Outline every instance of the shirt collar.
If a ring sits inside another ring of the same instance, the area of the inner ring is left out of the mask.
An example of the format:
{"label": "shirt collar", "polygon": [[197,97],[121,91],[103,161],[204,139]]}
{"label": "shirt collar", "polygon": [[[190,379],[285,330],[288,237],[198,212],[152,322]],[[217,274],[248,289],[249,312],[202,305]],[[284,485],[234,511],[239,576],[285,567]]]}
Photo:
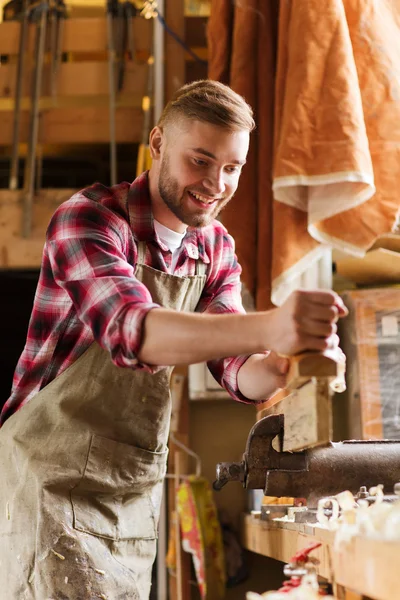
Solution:
{"label": "shirt collar", "polygon": [[[157,235],[154,229],[154,223],[151,206],[151,200],[149,188],[148,170],[133,181],[130,186],[128,194],[127,203],[130,227],[135,237],[139,241],[156,241],[162,250],[167,251],[167,247],[162,242]],[[182,242],[182,246],[187,256],[193,259],[201,259],[204,263],[208,264],[210,259],[205,250],[205,238],[203,228],[188,227],[186,234]]]}

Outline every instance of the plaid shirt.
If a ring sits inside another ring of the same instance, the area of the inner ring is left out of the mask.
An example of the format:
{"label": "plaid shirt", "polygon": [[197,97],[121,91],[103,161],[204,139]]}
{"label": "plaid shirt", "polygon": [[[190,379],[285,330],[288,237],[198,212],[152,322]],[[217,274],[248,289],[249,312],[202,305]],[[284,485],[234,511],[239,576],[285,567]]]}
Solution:
{"label": "plaid shirt", "polygon": [[[148,289],[134,277],[137,258],[137,241],[146,240],[145,264],[164,272],[169,272],[172,255],[154,232],[147,176],[146,172],[131,184],[125,183],[109,188],[96,184],[76,194],[57,209],[48,227],[40,275],[29,325],[26,344],[16,368],[11,395],[3,408],[0,423],[21,407],[83,354],[94,340],[110,353],[111,359],[117,366],[154,372],[161,368],[140,363],[137,357],[141,342],[143,321],[149,310],[160,305],[154,304]],[[243,313],[240,290],[240,267],[234,252],[234,242],[220,222],[216,221],[203,228],[188,228],[180,249],[174,274],[180,276],[195,275],[196,260],[201,259],[207,266],[207,281],[195,312],[220,313]],[[237,372],[248,356],[243,356],[211,361],[208,365],[213,376],[237,401],[250,402],[238,391]]]}

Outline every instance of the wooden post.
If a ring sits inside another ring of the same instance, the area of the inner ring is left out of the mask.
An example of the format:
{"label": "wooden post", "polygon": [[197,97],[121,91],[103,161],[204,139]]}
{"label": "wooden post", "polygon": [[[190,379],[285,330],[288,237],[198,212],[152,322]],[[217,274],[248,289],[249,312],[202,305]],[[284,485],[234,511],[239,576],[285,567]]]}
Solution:
{"label": "wooden post", "polygon": [[[178,88],[184,85],[186,79],[185,72],[185,50],[168,34],[166,34],[165,43],[165,99],[167,103]],[[184,0],[168,0],[165,4],[165,19],[168,26],[183,40],[185,35]]]}
{"label": "wooden post", "polygon": [[[173,524],[172,515],[176,513],[176,530],[175,535],[177,568],[176,577],[169,575],[169,600],[190,600],[191,555],[182,550],[179,520],[176,509],[176,492],[180,477],[189,471],[189,457],[171,441],[169,445],[169,451],[168,472],[176,474],[174,478],[168,480],[168,513],[170,517],[170,528]],[[171,389],[173,412],[173,432],[176,439],[183,444],[188,445],[188,429],[189,425],[188,414],[187,369],[178,367],[174,371],[171,380]],[[185,377],[185,385],[182,385],[182,377]],[[177,415],[174,409],[178,409]]]}

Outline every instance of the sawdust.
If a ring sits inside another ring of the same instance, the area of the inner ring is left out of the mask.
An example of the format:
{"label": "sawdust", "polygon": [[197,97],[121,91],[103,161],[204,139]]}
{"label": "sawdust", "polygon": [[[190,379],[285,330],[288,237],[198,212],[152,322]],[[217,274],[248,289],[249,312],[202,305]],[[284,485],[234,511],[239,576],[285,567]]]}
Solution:
{"label": "sawdust", "polygon": [[64,556],[54,550],[54,549],[50,549],[51,552],[57,557],[61,560],[65,560],[65,556]]}

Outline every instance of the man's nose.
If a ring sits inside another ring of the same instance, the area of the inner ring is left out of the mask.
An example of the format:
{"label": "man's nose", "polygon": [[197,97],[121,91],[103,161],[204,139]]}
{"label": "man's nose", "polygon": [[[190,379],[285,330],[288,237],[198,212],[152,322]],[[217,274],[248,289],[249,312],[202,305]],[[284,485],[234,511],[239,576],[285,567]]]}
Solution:
{"label": "man's nose", "polygon": [[216,171],[213,173],[208,175],[205,179],[203,183],[204,187],[211,192],[215,194],[223,194],[225,191],[225,187],[224,174],[222,170],[220,171]]}

